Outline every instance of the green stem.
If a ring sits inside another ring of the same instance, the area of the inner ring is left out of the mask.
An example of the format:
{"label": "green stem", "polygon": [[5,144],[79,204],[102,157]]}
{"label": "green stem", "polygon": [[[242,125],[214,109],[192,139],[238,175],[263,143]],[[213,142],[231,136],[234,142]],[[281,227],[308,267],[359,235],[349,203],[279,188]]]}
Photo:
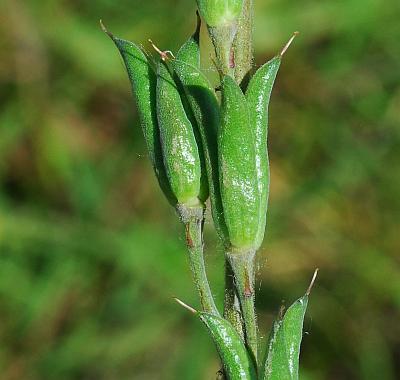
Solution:
{"label": "green stem", "polygon": [[226,252],[226,257],[231,267],[234,274],[236,290],[239,298],[245,327],[245,341],[253,356],[255,363],[257,363],[257,326],[255,310],[254,272],[255,250],[248,250],[250,251],[236,252]]}
{"label": "green stem", "polygon": [[229,24],[217,27],[208,27],[209,34],[213,43],[217,60],[217,68],[222,76],[227,75],[234,76],[234,63],[232,46],[237,29],[237,23]]}
{"label": "green stem", "polygon": [[235,78],[238,83],[242,85],[242,89],[246,87],[251,71],[253,64],[253,0],[245,0],[242,13],[238,23],[237,33],[233,45],[235,69]]}
{"label": "green stem", "polygon": [[193,280],[198,292],[202,309],[205,312],[211,313],[219,316],[209,284],[205,268],[203,249],[204,248],[203,239],[204,209],[203,207],[197,207],[195,208],[186,208],[183,212],[182,209],[178,209],[185,227],[186,243],[189,254],[189,259]]}
{"label": "green stem", "polygon": [[241,313],[239,300],[236,292],[234,279],[234,275],[232,271],[231,266],[227,260],[225,260],[225,284],[224,307],[224,318],[228,320],[233,326],[244,341],[244,337],[243,324]]}

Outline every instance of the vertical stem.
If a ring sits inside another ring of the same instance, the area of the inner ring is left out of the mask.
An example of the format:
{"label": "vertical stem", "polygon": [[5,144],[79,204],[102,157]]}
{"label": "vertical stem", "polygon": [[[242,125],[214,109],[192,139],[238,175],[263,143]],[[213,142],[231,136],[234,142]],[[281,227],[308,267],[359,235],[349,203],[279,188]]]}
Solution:
{"label": "vertical stem", "polygon": [[214,46],[217,60],[218,69],[222,75],[229,75],[234,76],[234,64],[233,51],[232,47],[237,28],[236,22],[234,23],[225,25],[217,27],[209,27],[208,29],[210,37]]}
{"label": "vertical stem", "polygon": [[243,328],[243,322],[241,314],[240,305],[238,297],[236,292],[234,279],[234,275],[232,271],[230,263],[225,258],[225,287],[224,310],[224,318],[228,320],[233,326],[236,330],[241,338],[245,340]]}
{"label": "vertical stem", "polygon": [[203,311],[217,315],[219,316],[209,284],[205,268],[203,249],[204,248],[203,239],[204,209],[202,208],[196,208],[194,209],[189,209],[187,214],[183,221],[185,226],[186,242],[189,254],[189,261],[193,279],[199,294],[200,301]]}
{"label": "vertical stem", "polygon": [[238,252],[226,252],[226,257],[231,267],[234,274],[235,284],[240,302],[245,328],[245,341],[253,356],[255,363],[257,363],[257,326],[255,310],[254,272],[255,250],[248,250],[250,251]]}
{"label": "vertical stem", "polygon": [[243,11],[238,23],[238,27],[233,46],[235,65],[235,80],[244,87],[246,87],[253,64],[253,0],[244,0]]}

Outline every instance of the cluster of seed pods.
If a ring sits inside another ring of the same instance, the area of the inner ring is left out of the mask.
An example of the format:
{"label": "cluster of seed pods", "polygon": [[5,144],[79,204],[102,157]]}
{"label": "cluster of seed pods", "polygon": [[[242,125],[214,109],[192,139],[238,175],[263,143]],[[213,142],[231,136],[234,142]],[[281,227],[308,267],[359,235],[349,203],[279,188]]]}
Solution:
{"label": "cluster of seed pods", "polygon": [[[218,68],[221,80],[219,85],[220,97],[200,68],[200,16],[195,32],[182,46],[175,57],[170,51],[161,51],[152,43],[158,54],[156,60],[136,44],[116,37],[104,29],[114,42],[124,61],[131,84],[150,159],[161,189],[172,206],[174,206],[183,222],[188,221],[195,213],[202,213],[209,197],[215,229],[229,255],[235,275],[236,258],[249,255],[251,261],[263,241],[266,224],[270,176],[267,147],[268,113],[270,98],[283,55],[293,38],[289,42],[281,52],[262,66],[251,76],[245,89],[224,69],[223,62]],[[298,359],[304,314],[307,303],[307,294],[291,306],[285,315],[278,318],[272,331],[266,355],[261,366],[257,365],[257,341],[251,348],[251,327],[245,326],[247,336],[243,339],[226,319],[221,317],[213,304],[209,310],[198,312],[192,309],[205,324],[218,349],[224,369],[225,376],[229,379],[297,379],[298,368],[290,364]],[[199,13],[206,22],[212,37],[219,38],[229,29],[230,44],[244,2],[239,0],[198,0]],[[246,315],[245,302],[253,292],[251,283],[241,282],[239,273],[237,280],[238,296]]]}

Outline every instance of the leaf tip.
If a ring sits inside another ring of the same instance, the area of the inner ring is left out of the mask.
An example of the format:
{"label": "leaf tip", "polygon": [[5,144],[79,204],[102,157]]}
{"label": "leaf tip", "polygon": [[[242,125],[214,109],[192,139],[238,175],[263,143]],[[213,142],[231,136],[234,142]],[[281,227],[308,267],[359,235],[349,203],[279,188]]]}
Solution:
{"label": "leaf tip", "polygon": [[319,268],[316,268],[315,270],[309,286],[306,292],[306,296],[309,296],[310,294],[318,274]]}
{"label": "leaf tip", "polygon": [[181,300],[175,297],[173,299],[180,305],[189,311],[194,314],[197,314],[197,310],[196,310],[190,306],[185,303]]}

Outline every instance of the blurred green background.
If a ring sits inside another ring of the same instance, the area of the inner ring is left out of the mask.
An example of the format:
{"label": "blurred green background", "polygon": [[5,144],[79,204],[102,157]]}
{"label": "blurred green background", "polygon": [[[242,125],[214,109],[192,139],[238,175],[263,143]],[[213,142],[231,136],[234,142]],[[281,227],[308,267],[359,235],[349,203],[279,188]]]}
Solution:
{"label": "blurred green background", "polygon": [[[0,5],[0,380],[93,379],[170,379],[203,380],[215,378],[218,363],[214,348],[200,323],[171,300],[176,295],[195,307],[198,303],[189,275],[181,225],[158,189],[146,153],[122,60],[110,40],[99,30],[99,18],[117,35],[146,45],[150,37],[162,48],[175,51],[194,29],[195,0],[96,0],[1,0]],[[316,266],[321,269],[306,318],[301,367],[301,379],[400,379],[400,175],[400,2],[396,0],[256,0],[255,52],[257,66],[276,54],[295,30],[302,32],[284,58],[271,105],[269,140],[272,174],[269,220],[265,243],[259,256],[258,303],[260,330],[265,339],[272,319],[282,302],[288,303],[302,295]],[[209,220],[206,243],[209,272],[220,306],[223,294],[221,254]],[[203,66],[212,78],[216,75],[206,52]]]}

